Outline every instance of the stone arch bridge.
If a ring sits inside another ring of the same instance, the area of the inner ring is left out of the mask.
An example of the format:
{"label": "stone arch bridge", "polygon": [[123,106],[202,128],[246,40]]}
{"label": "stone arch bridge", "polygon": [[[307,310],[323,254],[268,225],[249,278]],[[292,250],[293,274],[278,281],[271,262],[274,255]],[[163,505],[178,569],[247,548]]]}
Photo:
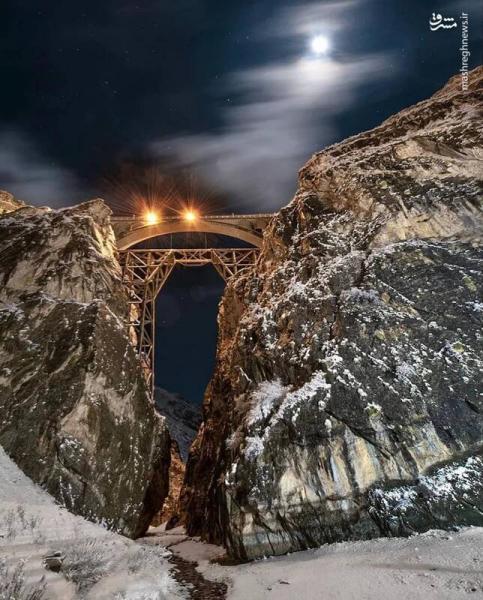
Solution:
{"label": "stone arch bridge", "polygon": [[[192,215],[192,219],[187,219],[182,216],[164,218],[158,222],[149,224],[142,217],[112,217],[111,221],[114,229],[122,270],[123,282],[127,290],[130,304],[129,317],[129,326],[131,337],[139,356],[148,385],[153,392],[154,386],[155,312],[155,304],[157,296],[176,265],[197,266],[212,264],[223,279],[227,281],[234,275],[254,264],[258,256],[264,231],[274,214],[199,216]],[[252,247],[210,248],[197,248],[135,249],[131,247],[153,237],[180,233],[212,233],[238,239],[250,244]]]}

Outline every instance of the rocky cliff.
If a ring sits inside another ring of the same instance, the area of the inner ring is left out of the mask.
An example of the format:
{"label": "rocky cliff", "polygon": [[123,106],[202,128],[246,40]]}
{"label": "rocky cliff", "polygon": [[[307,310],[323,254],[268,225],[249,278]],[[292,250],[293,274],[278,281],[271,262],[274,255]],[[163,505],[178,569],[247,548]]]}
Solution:
{"label": "rocky cliff", "polygon": [[200,408],[187,402],[180,396],[158,387],[154,391],[154,400],[156,408],[165,419],[172,442],[171,453],[171,462],[169,476],[169,493],[164,502],[162,509],[153,520],[152,525],[156,526],[166,522],[170,528],[178,523],[180,516],[180,508],[179,501],[185,474],[185,466],[190,446],[196,436],[201,420]]}
{"label": "rocky cliff", "polygon": [[125,325],[127,306],[115,253],[114,239],[109,220],[110,211],[100,199],[56,212],[41,208],[21,207],[0,217],[0,443],[25,473],[55,496],[68,509],[131,537],[144,533],[167,493],[170,452],[170,439],[163,419],[157,415],[149,397],[137,359],[128,339]]}
{"label": "rocky cliff", "polygon": [[335,540],[395,535],[458,524],[483,524],[483,426],[481,393],[481,181],[483,176],[482,93],[483,68],[471,72],[469,92],[462,93],[458,76],[428,100],[400,112],[377,127],[318,153],[300,172],[298,193],[270,224],[257,267],[239,276],[226,290],[220,310],[217,367],[204,401],[203,423],[188,460],[183,504],[189,532],[216,542],[224,542],[233,556],[244,559],[302,549]]}

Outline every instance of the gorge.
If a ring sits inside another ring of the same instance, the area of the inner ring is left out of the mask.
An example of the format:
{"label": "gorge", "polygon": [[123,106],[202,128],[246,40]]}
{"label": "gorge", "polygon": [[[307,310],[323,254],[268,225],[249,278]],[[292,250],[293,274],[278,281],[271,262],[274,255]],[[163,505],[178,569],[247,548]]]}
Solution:
{"label": "gorge", "polygon": [[[483,67],[471,72],[469,89],[462,93],[458,76],[432,97],[393,116],[379,126],[320,151],[301,169],[296,197],[269,222],[256,263],[230,277],[220,306],[216,368],[204,398],[202,422],[189,453],[179,503],[171,498],[171,511],[177,514],[189,534],[226,547],[232,559],[243,561],[317,547],[330,542],[410,535],[417,532],[483,524],[483,406],[481,394],[482,234],[481,196],[483,175]],[[0,200],[0,445],[23,471],[70,511],[133,539],[145,534],[168,495],[173,443],[167,425],[171,424],[185,459],[188,435],[180,424],[157,413],[126,326],[129,308],[107,204],[98,199],[60,210],[24,205],[5,193]],[[173,412],[173,401],[157,391],[158,409]],[[185,408],[190,432],[199,420]]]}

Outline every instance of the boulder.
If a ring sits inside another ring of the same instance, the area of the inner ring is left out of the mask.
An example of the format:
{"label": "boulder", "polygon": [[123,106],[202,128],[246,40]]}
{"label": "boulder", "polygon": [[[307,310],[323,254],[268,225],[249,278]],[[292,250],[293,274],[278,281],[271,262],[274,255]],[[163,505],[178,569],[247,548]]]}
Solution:
{"label": "boulder", "polygon": [[43,208],[21,207],[0,217],[0,444],[30,478],[41,485],[69,510],[130,537],[144,533],[168,492],[168,473],[170,461],[170,439],[163,418],[156,413],[126,328],[128,305],[116,256],[114,236],[110,224],[110,210],[102,200],[93,200],[72,208],[53,210]]}

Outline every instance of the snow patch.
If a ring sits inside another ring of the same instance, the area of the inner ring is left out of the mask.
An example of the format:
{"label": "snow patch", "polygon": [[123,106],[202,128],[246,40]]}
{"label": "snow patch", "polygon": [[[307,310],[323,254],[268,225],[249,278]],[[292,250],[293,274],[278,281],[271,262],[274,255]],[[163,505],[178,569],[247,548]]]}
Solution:
{"label": "snow patch", "polygon": [[259,384],[257,388],[253,393],[251,397],[251,401],[252,407],[247,418],[247,425],[250,426],[267,418],[272,411],[275,404],[287,393],[288,387],[282,385],[280,379],[263,382]]}

